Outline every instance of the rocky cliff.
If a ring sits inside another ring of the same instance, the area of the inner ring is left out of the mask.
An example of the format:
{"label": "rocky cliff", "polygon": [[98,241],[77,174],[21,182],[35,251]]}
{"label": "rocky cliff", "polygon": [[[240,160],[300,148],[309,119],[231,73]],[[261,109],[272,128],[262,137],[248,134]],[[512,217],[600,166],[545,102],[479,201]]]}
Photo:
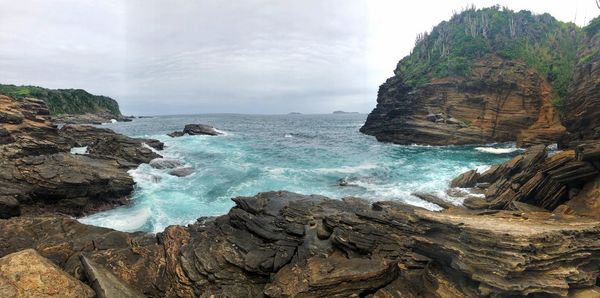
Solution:
{"label": "rocky cliff", "polygon": [[[51,123],[48,109],[44,101],[27,98],[18,101],[0,94],[0,175],[0,219],[23,214],[54,213],[58,212],[77,216],[127,203],[127,197],[133,189],[134,182],[126,171],[141,163],[145,163],[160,156],[144,146],[146,144],[161,150],[163,144],[155,140],[132,139],[105,129],[100,129],[88,126],[65,126],[60,130]],[[86,145],[88,154],[78,155],[70,153],[70,148]]]}
{"label": "rocky cliff", "polygon": [[564,117],[564,121],[569,133],[562,141],[562,146],[568,146],[568,143],[574,141],[578,142],[590,139],[600,139],[600,16],[594,20],[585,28],[586,36],[586,41],[582,47],[578,54],[578,62],[574,73],[573,80],[569,90],[569,95],[566,99],[564,109],[565,113]]}
{"label": "rocky cliff", "polygon": [[[594,52],[597,48],[585,41],[583,30],[572,24],[561,23],[549,15],[536,15],[523,11],[517,13],[496,7],[481,10],[469,9],[436,26],[431,33],[420,34],[411,54],[400,61],[393,77],[387,80],[379,89],[376,108],[370,113],[360,132],[375,136],[378,140],[403,144],[430,144],[435,145],[468,144],[514,141],[520,146],[556,143],[566,131],[561,118],[561,109],[567,100],[578,106],[565,116],[569,119],[576,119],[577,109],[587,110],[596,103],[582,104],[575,97],[582,98],[585,94],[573,96],[568,94],[593,92],[594,81],[581,76],[575,78],[581,84],[569,88],[578,58],[587,52],[579,50],[582,45],[589,44]],[[575,129],[577,123],[568,125]]]}
{"label": "rocky cliff", "polygon": [[504,59],[494,55],[490,55],[473,62],[471,75],[467,77],[449,77],[434,79],[418,88],[408,87],[401,77],[393,77],[380,87],[377,107],[370,113],[366,122],[360,131],[376,136],[378,140],[403,144],[431,144],[435,145],[472,144],[513,141],[517,140],[522,145],[554,142],[566,131],[560,122],[559,115],[552,103],[552,87],[535,71],[522,62]]}
{"label": "rocky cliff", "polygon": [[[47,104],[50,114],[55,117],[58,117],[68,123],[83,122],[105,122],[111,119],[123,120],[127,118],[122,116],[117,101],[109,97],[94,95],[80,89],[50,89],[34,86],[26,86],[4,85],[0,84],[0,94],[19,100],[26,98],[36,98],[42,100]],[[84,118],[89,118],[90,121],[77,121]]]}

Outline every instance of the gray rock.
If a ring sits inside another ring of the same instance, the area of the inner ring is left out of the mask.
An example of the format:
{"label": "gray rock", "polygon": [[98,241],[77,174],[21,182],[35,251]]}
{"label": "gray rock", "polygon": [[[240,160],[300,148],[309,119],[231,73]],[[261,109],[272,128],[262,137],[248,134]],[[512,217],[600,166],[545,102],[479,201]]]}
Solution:
{"label": "gray rock", "polygon": [[155,159],[154,159],[149,163],[153,168],[160,169],[171,169],[179,167],[180,167],[184,164],[179,161],[175,159],[159,158]]}
{"label": "gray rock", "polygon": [[105,298],[120,297],[124,298],[137,297],[145,297],[145,296],[122,281],[105,268],[82,255],[79,256],[82,263],[85,275],[95,291],[98,298]]}
{"label": "gray rock", "polygon": [[174,176],[181,177],[185,177],[190,175],[194,173],[194,169],[191,167],[181,167],[170,171],[169,174]]}

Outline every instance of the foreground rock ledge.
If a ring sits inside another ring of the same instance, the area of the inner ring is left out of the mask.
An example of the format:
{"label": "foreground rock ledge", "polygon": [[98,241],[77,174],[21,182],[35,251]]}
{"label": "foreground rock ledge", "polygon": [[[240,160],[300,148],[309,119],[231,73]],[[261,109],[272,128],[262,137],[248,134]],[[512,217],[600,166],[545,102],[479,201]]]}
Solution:
{"label": "foreground rock ledge", "polygon": [[600,223],[597,219],[554,215],[548,212],[478,211],[451,208],[443,212],[434,212],[393,202],[370,203],[359,199],[332,200],[321,196],[305,196],[287,192],[271,192],[234,199],[236,205],[228,214],[212,219],[202,219],[188,227],[172,226],[157,235],[121,232],[81,224],[72,219],[53,217],[20,217],[0,221],[0,256],[28,248],[34,248],[76,277],[82,278],[81,255],[105,268],[125,283],[151,297],[208,297],[212,295],[232,297],[299,297],[370,295],[377,297],[461,297],[526,295],[531,294],[564,296],[585,291],[594,291],[600,265]]}

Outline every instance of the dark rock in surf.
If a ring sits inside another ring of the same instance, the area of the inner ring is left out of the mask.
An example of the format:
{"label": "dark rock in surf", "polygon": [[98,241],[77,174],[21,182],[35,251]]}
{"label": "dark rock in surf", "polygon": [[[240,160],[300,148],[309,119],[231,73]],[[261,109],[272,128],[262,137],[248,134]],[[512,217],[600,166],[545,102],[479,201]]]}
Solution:
{"label": "dark rock in surf", "polygon": [[194,173],[194,169],[191,167],[181,167],[172,170],[168,173],[171,175],[179,177],[185,177],[190,175]]}
{"label": "dark rock in surf", "polygon": [[175,131],[171,133],[168,134],[169,136],[174,137],[178,137],[182,136],[186,134],[191,135],[207,135],[214,136],[221,135],[221,133],[217,131],[214,127],[208,125],[202,124],[188,124],[184,127],[183,131]]}
{"label": "dark rock in surf", "polygon": [[175,168],[180,167],[184,164],[178,160],[174,159],[162,158],[158,158],[150,161],[149,165],[154,168],[159,169],[171,169]]}

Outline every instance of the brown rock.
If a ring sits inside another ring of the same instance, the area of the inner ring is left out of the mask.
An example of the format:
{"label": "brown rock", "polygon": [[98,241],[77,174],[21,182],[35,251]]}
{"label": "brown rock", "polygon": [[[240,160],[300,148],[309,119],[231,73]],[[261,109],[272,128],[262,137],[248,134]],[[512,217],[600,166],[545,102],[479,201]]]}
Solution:
{"label": "brown rock", "polygon": [[78,298],[83,297],[95,297],[94,291],[89,287],[63,271],[53,263],[40,255],[34,250],[28,249],[22,251],[7,255],[0,259],[0,297],[7,297],[69,297]]}
{"label": "brown rock", "polygon": [[370,114],[360,132],[374,136],[381,141],[403,144],[424,144],[439,145],[462,144],[476,144],[496,142],[519,141],[519,145],[528,146],[541,143],[546,144],[555,143],[565,130],[560,123],[557,112],[551,102],[551,87],[538,73],[522,62],[504,59],[491,55],[473,62],[471,75],[465,78],[459,77],[450,77],[439,79],[433,79],[423,86],[414,89],[404,84],[401,74],[387,80],[379,89],[377,106]]}

